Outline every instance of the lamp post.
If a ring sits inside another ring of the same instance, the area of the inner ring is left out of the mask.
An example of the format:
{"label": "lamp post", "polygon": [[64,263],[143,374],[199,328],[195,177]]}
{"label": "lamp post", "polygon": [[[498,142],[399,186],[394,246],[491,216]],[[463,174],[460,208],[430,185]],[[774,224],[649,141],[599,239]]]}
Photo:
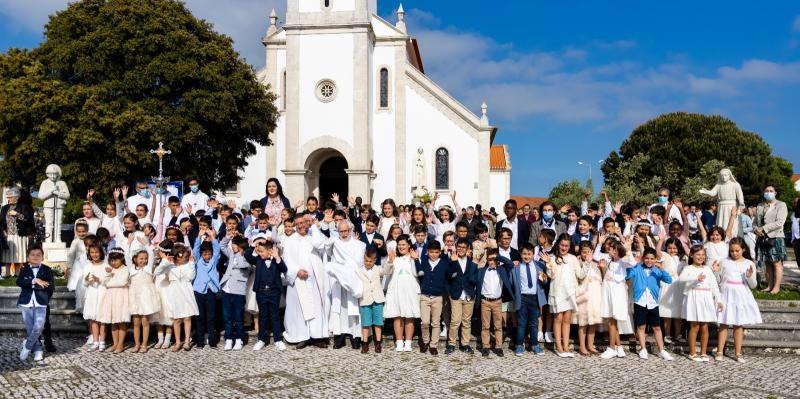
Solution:
{"label": "lamp post", "polygon": [[591,163],[589,163],[582,161],[578,161],[577,164],[583,166],[588,166],[589,175],[589,179],[592,180],[592,167]]}

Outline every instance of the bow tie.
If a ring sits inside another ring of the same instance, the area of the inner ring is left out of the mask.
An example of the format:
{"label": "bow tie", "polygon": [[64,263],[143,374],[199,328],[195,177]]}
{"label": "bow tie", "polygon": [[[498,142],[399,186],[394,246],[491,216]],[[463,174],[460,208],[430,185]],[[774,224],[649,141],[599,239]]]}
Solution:
{"label": "bow tie", "polygon": [[491,267],[486,270],[488,271],[497,271],[496,268],[493,268]]}

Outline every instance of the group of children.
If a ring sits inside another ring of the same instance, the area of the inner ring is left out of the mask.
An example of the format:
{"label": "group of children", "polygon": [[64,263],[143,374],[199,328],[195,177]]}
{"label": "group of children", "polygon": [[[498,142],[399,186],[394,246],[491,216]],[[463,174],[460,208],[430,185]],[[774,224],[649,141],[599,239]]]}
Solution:
{"label": "group of children", "polygon": [[[506,219],[495,222],[494,216],[471,207],[457,212],[448,206],[397,207],[390,198],[381,204],[381,214],[351,197],[345,206],[336,195],[322,207],[314,196],[290,209],[277,180],[271,179],[266,198],[252,202],[246,215],[233,204],[221,204],[209,197],[203,205],[182,203],[175,197],[167,198],[157,214],[140,202],[138,212],[111,203],[104,214],[88,198],[83,217],[74,224],[76,237],[69,250],[69,288],[76,292],[76,304],[88,326],[87,350],[124,351],[128,323],[133,323],[133,352],[145,353],[150,348],[189,350],[194,346],[217,347],[216,312],[221,306],[226,350],[241,350],[245,344],[244,315],[251,312],[259,338],[252,349],[261,350],[268,342],[267,329],[272,331],[276,350],[285,350],[280,313],[285,300],[286,285],[305,278],[308,271],[283,263],[283,244],[293,233],[298,220],[318,226],[309,233],[330,236],[340,223],[349,224],[352,237],[364,243],[363,259],[353,260],[360,287],[358,298],[361,337],[350,337],[361,353],[381,352],[383,319],[391,319],[396,352],[411,352],[413,336],[418,335],[418,351],[438,355],[440,337],[445,340],[444,354],[475,352],[471,345],[473,319],[481,325],[477,348],[483,356],[502,356],[506,334],[515,355],[545,354],[540,341],[552,342],[556,356],[570,358],[575,356],[570,346],[571,324],[578,325],[576,348],[582,356],[599,355],[604,359],[625,357],[620,335],[634,334],[638,340],[640,358],[648,358],[646,335],[651,328],[661,359],[672,360],[664,345],[680,339],[684,319],[688,324],[689,358],[707,362],[709,323],[720,325],[715,359],[722,360],[729,328],[733,328],[735,359],[742,361],[743,326],[762,322],[758,307],[748,287],[755,287],[755,269],[749,248],[742,239],[714,226],[708,233],[701,223],[695,233],[681,204],[656,205],[641,213],[623,212],[607,203],[604,213],[596,206],[584,205],[581,217],[573,218],[576,210],[564,209],[558,218],[555,205],[547,201],[538,208],[541,219],[533,221],[517,215],[517,204],[509,199],[504,208]],[[35,251],[17,282],[23,289],[20,305],[41,304],[39,292],[53,288],[42,275],[43,266]],[[605,331],[609,337],[607,349],[600,354],[595,345],[596,334]],[[158,342],[150,344],[150,323],[158,325]],[[337,334],[334,348],[342,348],[346,333]],[[37,348],[30,335],[22,354]],[[106,334],[110,328],[113,344],[106,348]],[[326,260],[330,255],[322,251],[313,255]],[[701,348],[698,354],[695,345],[699,333]],[[681,219],[669,218],[677,208]],[[26,286],[38,295],[27,296]],[[38,312],[25,317],[38,319]]]}

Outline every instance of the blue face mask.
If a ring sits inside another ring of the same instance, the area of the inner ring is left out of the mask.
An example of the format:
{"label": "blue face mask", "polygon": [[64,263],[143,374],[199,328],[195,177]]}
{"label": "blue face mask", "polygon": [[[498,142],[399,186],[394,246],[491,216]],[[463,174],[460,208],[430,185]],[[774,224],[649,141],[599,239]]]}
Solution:
{"label": "blue face mask", "polygon": [[548,221],[548,222],[552,220],[554,216],[554,212],[552,211],[545,211],[544,210],[543,215],[544,220]]}
{"label": "blue face mask", "polygon": [[668,196],[659,196],[658,199],[658,203],[662,205],[666,205],[667,204],[669,200]]}
{"label": "blue face mask", "polygon": [[565,213],[560,213],[560,217],[563,219],[567,219],[567,216],[569,216]]}
{"label": "blue face mask", "polygon": [[193,193],[197,193],[199,190],[199,186],[195,185],[191,185],[190,187],[190,191]]}
{"label": "blue face mask", "polygon": [[144,190],[140,190],[140,195],[145,198],[149,198],[150,196],[150,192],[146,189],[142,189]]}
{"label": "blue face mask", "polygon": [[776,193],[774,192],[765,192],[763,195],[764,199],[768,201],[772,201],[775,200],[776,197]]}

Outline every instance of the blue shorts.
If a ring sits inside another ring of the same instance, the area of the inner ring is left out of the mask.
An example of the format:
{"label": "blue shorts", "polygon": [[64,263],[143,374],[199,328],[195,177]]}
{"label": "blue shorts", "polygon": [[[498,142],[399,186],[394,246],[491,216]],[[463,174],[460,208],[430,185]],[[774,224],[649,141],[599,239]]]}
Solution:
{"label": "blue shorts", "polygon": [[367,328],[373,326],[383,326],[384,322],[383,317],[383,311],[384,303],[375,303],[365,306],[360,306],[361,326]]}

